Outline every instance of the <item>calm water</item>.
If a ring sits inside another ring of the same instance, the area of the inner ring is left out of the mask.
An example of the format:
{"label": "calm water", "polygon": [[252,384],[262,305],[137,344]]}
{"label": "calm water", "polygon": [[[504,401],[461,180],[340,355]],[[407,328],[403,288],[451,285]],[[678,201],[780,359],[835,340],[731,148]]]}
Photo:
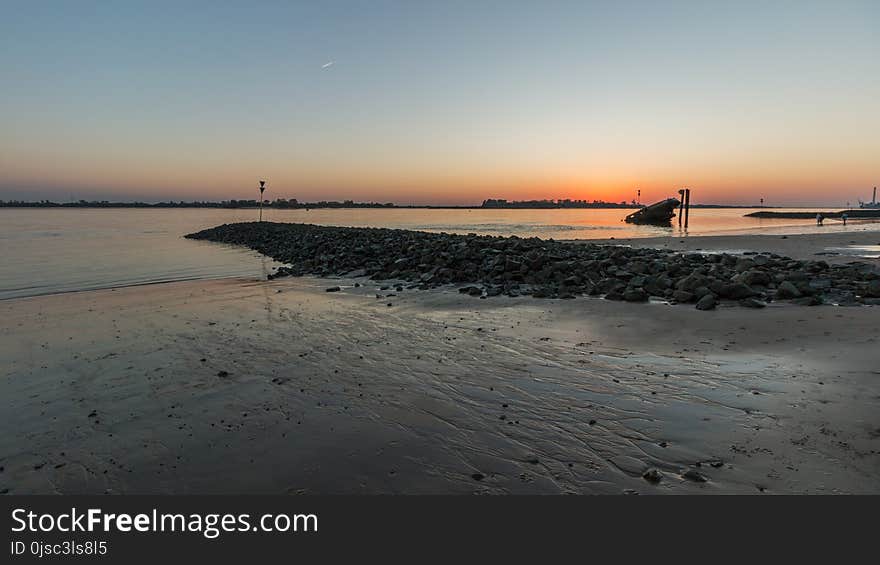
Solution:
{"label": "calm water", "polygon": [[[62,292],[181,280],[238,276],[261,277],[270,272],[275,263],[257,253],[228,246],[183,239],[184,234],[224,223],[256,220],[256,210],[170,209],[0,209],[0,299]],[[842,231],[840,223],[828,220],[823,228],[817,228],[812,221],[751,219],[742,217],[751,209],[692,209],[687,235],[678,229],[628,225],[621,221],[627,210],[527,210],[329,209],[325,210],[265,210],[264,217],[271,221],[312,223],[326,225],[389,227],[434,231],[564,239],[584,239],[698,235],[728,233],[802,233]],[[852,223],[846,228],[880,230],[880,223]]]}

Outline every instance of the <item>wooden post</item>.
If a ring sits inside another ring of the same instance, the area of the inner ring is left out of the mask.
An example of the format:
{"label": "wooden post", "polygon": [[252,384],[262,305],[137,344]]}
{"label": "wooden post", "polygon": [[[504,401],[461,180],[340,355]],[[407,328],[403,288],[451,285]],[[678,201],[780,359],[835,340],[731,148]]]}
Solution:
{"label": "wooden post", "polygon": [[684,211],[685,215],[684,226],[686,230],[688,227],[689,213],[690,203],[690,189],[685,189],[685,198]]}
{"label": "wooden post", "polygon": [[682,224],[682,215],[683,215],[685,196],[684,198],[685,190],[680,188],[679,193],[680,197],[680,201],[678,217],[678,222],[680,228]]}

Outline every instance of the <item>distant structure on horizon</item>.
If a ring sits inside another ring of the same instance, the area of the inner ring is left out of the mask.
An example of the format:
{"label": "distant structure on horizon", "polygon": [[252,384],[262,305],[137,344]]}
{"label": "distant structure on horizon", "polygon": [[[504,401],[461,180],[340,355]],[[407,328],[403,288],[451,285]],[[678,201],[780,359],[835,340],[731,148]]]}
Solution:
{"label": "distant structure on horizon", "polygon": [[877,202],[877,188],[876,185],[873,189],[872,201],[868,203],[866,202],[859,201],[859,207],[861,208],[876,209],[880,209],[880,203]]}

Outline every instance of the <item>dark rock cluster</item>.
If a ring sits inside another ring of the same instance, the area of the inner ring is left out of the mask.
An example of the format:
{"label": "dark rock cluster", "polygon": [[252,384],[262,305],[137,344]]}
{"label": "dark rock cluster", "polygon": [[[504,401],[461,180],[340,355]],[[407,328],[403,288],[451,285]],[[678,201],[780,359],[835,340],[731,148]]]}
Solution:
{"label": "dark rock cluster", "polygon": [[807,306],[829,302],[841,304],[880,304],[880,274],[865,261],[832,266],[824,261],[803,261],[772,254],[747,253],[743,255],[685,253],[611,245],[567,243],[535,238],[499,237],[421,232],[395,229],[330,227],[301,224],[254,222],[221,225],[185,237],[246,246],[286,264],[269,278],[301,275],[368,277],[375,280],[402,280],[411,283],[408,287],[425,289],[452,284],[468,284],[458,289],[463,293],[478,297],[530,295],[539,298],[573,298],[580,295],[602,296],[613,301],[646,302],[652,297],[679,303],[694,303],[699,310],[711,310],[722,301],[734,301],[745,307],[762,308],[770,301],[787,300]]}

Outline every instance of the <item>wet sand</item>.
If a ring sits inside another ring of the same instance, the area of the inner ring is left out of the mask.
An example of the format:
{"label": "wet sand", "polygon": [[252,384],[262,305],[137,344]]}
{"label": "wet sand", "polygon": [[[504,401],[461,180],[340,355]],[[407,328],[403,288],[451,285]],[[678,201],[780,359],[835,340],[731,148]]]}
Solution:
{"label": "wet sand", "polygon": [[726,252],[741,253],[746,251],[769,252],[776,253],[800,260],[823,260],[829,263],[845,263],[851,261],[864,261],[880,266],[880,261],[876,256],[880,255],[880,234],[876,231],[855,231],[842,233],[819,233],[795,235],[722,235],[618,239],[600,240],[606,243],[683,251]]}
{"label": "wet sand", "polygon": [[[163,284],[2,301],[0,404],[0,493],[879,493],[880,485],[880,369],[876,363],[880,330],[879,307],[804,307],[775,303],[762,310],[725,307],[709,312],[663,304],[631,304],[594,299],[558,300],[500,297],[485,300],[461,295],[453,289],[380,291],[376,282],[304,277],[269,281],[226,280]],[[659,484],[641,477],[649,468],[660,471]],[[341,292],[324,292],[338,283]]]}

